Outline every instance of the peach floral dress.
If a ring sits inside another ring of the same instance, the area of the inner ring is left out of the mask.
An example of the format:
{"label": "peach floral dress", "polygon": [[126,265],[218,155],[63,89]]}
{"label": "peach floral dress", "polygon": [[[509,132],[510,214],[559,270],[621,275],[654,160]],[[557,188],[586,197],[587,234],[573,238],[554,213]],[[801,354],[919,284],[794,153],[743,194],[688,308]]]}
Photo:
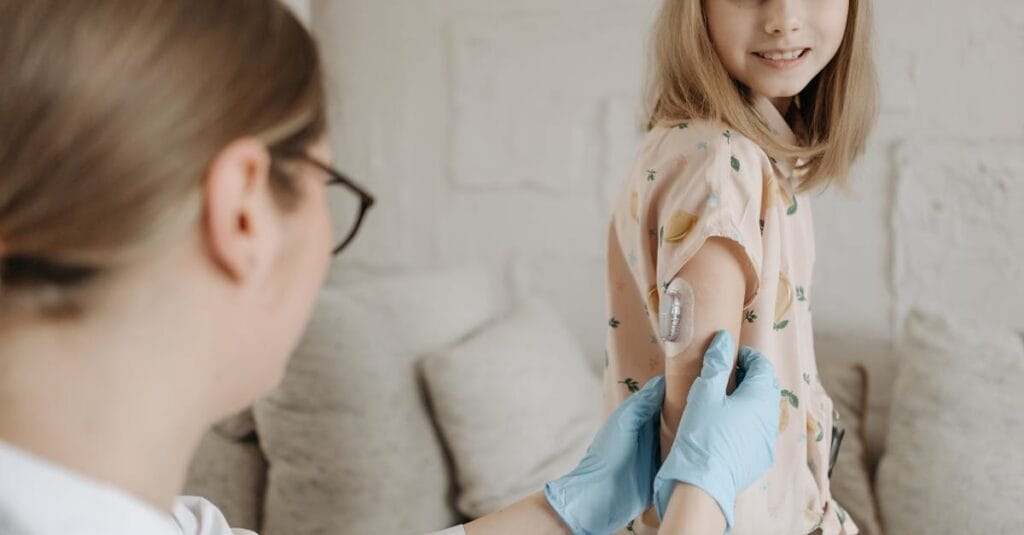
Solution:
{"label": "peach floral dress", "polygon": [[[658,304],[669,283],[710,237],[722,237],[739,243],[757,280],[748,287],[739,343],[757,348],[773,361],[782,387],[780,431],[775,466],[737,498],[734,535],[795,535],[816,532],[831,535],[859,533],[857,527],[830,494],[828,470],[833,414],[832,402],[820,383],[814,352],[812,325],[813,268],[815,257],[813,225],[809,196],[795,192],[796,179],[791,163],[775,159],[750,140],[724,125],[706,121],[685,121],[659,125],[648,133],[634,166],[620,192],[613,212],[608,249],[609,332],[604,380],[605,409],[608,413],[652,377],[664,373],[665,349],[659,337]],[[755,106],[777,136],[794,142],[797,137],[773,105],[764,98]],[[631,523],[624,533],[656,533],[657,518],[649,512]]]}

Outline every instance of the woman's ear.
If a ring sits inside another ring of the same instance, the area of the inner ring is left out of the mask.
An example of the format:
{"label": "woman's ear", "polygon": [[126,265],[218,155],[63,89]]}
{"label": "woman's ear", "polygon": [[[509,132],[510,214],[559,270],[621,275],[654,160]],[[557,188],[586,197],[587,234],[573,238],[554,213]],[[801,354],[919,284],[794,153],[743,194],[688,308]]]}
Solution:
{"label": "woman's ear", "polygon": [[268,149],[262,142],[253,138],[245,138],[232,142],[219,152],[209,167],[203,183],[204,199],[202,230],[205,244],[212,259],[226,276],[237,282],[249,279],[267,262],[265,256],[274,249],[279,236],[273,223],[275,216],[269,178],[271,159]]}

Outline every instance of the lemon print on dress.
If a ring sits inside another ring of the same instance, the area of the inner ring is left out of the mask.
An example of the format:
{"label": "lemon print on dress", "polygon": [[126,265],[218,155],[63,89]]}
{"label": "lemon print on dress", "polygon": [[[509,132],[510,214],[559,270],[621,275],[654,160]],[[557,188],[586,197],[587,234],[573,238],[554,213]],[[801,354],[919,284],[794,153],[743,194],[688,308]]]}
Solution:
{"label": "lemon print on dress", "polygon": [[790,407],[795,408],[793,409],[799,408],[799,398],[789,390],[781,390],[780,407],[779,431],[781,432],[785,430],[788,425],[790,418]]}
{"label": "lemon print on dress", "polygon": [[764,177],[764,190],[763,194],[764,200],[765,209],[774,207],[778,193],[778,187],[776,179],[773,174],[766,174]]}
{"label": "lemon print on dress", "polygon": [[698,219],[697,215],[681,210],[674,211],[664,229],[664,233],[663,237],[664,241],[675,242],[684,240],[689,233],[694,227]]}
{"label": "lemon print on dress", "polygon": [[780,274],[779,286],[777,292],[774,322],[774,330],[778,331],[784,329],[788,326],[789,321],[783,319],[792,307],[794,296],[793,288],[791,282],[785,274]]}
{"label": "lemon print on dress", "polygon": [[656,285],[649,287],[647,295],[647,300],[648,312],[655,315],[659,314],[660,310],[660,299],[658,289]]}
{"label": "lemon print on dress", "polygon": [[820,442],[823,440],[824,436],[822,425],[808,413],[806,419],[806,429],[808,436],[814,436],[816,442]]}
{"label": "lemon print on dress", "polygon": [[639,196],[638,192],[634,191],[631,195],[630,206],[630,213],[632,218],[635,222],[639,222]]}
{"label": "lemon print on dress", "polygon": [[[791,198],[782,188],[773,174],[769,174],[765,176],[764,190],[765,208],[770,208],[775,206],[777,201],[789,206],[792,200],[795,206],[795,196]],[[790,208],[795,214],[795,208]]]}

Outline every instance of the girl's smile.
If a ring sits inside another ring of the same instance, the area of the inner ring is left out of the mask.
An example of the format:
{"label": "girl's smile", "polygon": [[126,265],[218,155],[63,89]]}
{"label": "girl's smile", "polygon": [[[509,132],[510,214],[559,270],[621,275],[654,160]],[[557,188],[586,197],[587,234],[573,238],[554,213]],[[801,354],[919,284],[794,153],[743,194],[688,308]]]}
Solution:
{"label": "girl's smile", "polygon": [[801,63],[811,50],[810,48],[791,48],[789,49],[778,49],[755,52],[752,53],[769,67],[780,69],[787,69],[795,66]]}
{"label": "girl's smile", "polygon": [[833,58],[841,45],[846,27],[850,0],[768,0],[760,2],[747,2],[735,0],[707,0],[705,6],[708,29],[713,44],[722,63],[731,77],[758,94],[782,103],[801,92],[825,67]]}

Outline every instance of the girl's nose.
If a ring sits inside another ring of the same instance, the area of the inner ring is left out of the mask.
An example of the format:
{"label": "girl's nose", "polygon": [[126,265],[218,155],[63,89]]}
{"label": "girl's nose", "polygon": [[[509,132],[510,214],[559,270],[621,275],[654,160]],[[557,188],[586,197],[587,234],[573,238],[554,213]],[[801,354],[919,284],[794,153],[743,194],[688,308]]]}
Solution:
{"label": "girl's nose", "polygon": [[804,0],[769,0],[765,5],[766,11],[765,32],[774,35],[784,35],[788,33],[796,32],[801,29],[803,21],[803,4]]}

